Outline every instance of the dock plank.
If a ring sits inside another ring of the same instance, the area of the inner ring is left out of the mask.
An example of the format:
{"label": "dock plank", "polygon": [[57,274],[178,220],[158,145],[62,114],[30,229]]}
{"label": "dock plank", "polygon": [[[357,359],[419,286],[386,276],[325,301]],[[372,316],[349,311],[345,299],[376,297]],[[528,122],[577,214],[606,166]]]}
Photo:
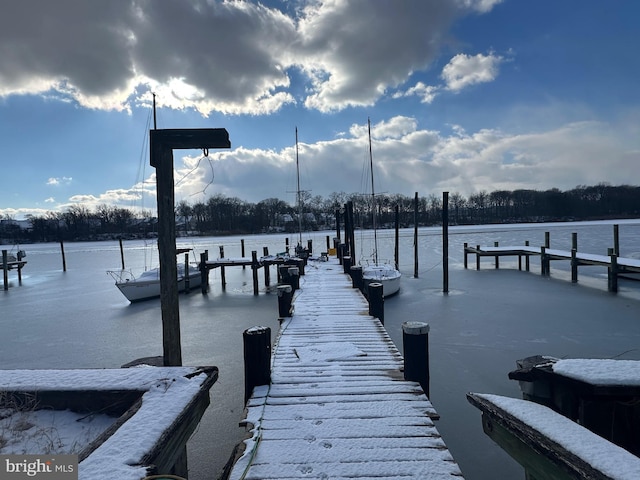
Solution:
{"label": "dock plank", "polygon": [[235,480],[323,478],[340,479],[366,478],[385,479],[415,478],[426,479],[461,478],[462,474],[433,423],[438,414],[418,383],[404,380],[402,356],[378,320],[368,315],[368,303],[335,261],[309,264],[294,297],[294,313],[282,326],[272,354],[271,385],[256,387],[248,402],[245,422],[251,429],[251,438],[245,441],[246,449],[234,466],[228,478]]}

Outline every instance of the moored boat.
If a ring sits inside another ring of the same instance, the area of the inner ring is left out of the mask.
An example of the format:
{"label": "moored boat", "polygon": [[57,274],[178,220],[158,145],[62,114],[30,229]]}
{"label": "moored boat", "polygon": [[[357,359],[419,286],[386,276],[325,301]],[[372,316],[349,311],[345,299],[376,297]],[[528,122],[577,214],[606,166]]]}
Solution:
{"label": "moored boat", "polygon": [[[160,296],[160,279],[159,268],[155,268],[146,271],[136,277],[128,270],[111,271],[107,272],[116,280],[116,286],[125,297],[131,302],[135,302],[152,298],[156,298]],[[177,279],[179,292],[185,291],[187,287],[187,276],[189,288],[199,287],[201,284],[201,272],[196,266],[188,266],[188,270],[185,274],[185,266],[179,264]]]}
{"label": "moored boat", "polygon": [[362,267],[363,281],[366,289],[370,283],[380,283],[383,287],[383,297],[388,297],[397,293],[400,288],[401,273],[390,264],[384,263],[379,263]]}

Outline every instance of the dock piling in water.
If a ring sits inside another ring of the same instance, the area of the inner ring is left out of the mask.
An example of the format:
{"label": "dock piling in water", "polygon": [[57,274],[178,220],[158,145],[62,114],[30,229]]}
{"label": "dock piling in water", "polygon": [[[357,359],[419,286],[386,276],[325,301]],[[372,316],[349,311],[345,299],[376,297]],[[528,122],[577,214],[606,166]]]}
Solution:
{"label": "dock piling in water", "polygon": [[429,346],[428,341],[430,327],[427,323],[412,321],[402,323],[403,334],[404,366],[404,376],[405,380],[417,381],[421,385],[426,396],[430,396]]}
{"label": "dock piling in water", "polygon": [[380,322],[384,325],[384,305],[383,284],[376,282],[368,283],[368,285],[369,314],[374,317],[378,318]]}
{"label": "dock piling in water", "polygon": [[268,385],[271,380],[270,370],[271,358],[271,330],[269,327],[258,326],[247,329],[243,333],[244,355],[245,391],[245,404],[251,395],[254,387],[262,385]]}

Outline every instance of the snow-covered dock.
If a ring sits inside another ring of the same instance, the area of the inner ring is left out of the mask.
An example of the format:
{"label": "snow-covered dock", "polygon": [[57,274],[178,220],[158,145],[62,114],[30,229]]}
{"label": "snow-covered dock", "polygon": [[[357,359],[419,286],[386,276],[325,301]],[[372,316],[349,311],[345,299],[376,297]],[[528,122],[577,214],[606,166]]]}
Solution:
{"label": "snow-covered dock", "polygon": [[640,259],[619,257],[612,248],[607,256],[579,252],[574,248],[570,251],[549,248],[544,246],[534,247],[528,245],[520,246],[501,246],[497,245],[485,247],[478,246],[472,247],[464,243],[464,267],[468,269],[468,254],[476,254],[476,269],[480,270],[480,258],[485,257],[494,257],[496,269],[499,267],[499,257],[506,256],[517,256],[519,269],[522,270],[522,257],[526,259],[526,270],[529,271],[529,256],[539,256],[541,260],[541,275],[550,275],[550,262],[554,260],[566,260],[571,262],[572,282],[578,283],[578,266],[601,266],[607,268],[608,274],[608,290],[614,292],[618,290],[618,276],[626,274],[640,274]]}
{"label": "snow-covered dock", "polygon": [[[121,480],[138,480],[149,475],[170,472],[174,467],[185,471],[185,446],[209,403],[209,390],[218,377],[218,369],[214,367],[163,367],[139,366],[132,368],[107,369],[41,370],[0,370],[0,407],[4,408],[3,418],[10,414],[20,419],[27,413],[41,412],[46,426],[28,425],[34,433],[20,429],[20,436],[28,434],[38,438],[48,435],[50,445],[41,451],[33,451],[35,443],[32,439],[26,450],[30,453],[51,455],[78,454],[80,480],[96,480],[117,478]],[[77,421],[89,423],[94,415],[112,417],[108,427],[87,445],[72,434],[78,430]],[[19,442],[13,451],[11,441],[5,440],[2,454],[22,454],[25,450]],[[54,416],[56,412],[63,414],[71,412],[81,414],[78,419],[60,422],[53,419],[66,419],[63,415]],[[32,402],[28,411],[23,411],[27,399]],[[2,425],[5,435],[12,430]]]}
{"label": "snow-covered dock", "polygon": [[429,479],[462,478],[461,472],[431,419],[438,416],[418,383],[403,380],[403,358],[379,321],[368,314],[368,304],[335,260],[324,262],[310,262],[295,294],[293,315],[284,321],[273,352],[270,385],[255,388],[247,404],[246,422],[251,428],[251,438],[245,441],[245,450],[232,469],[229,478],[234,480],[324,478],[339,479],[362,478],[390,479],[409,478]]}
{"label": "snow-covered dock", "polygon": [[213,260],[208,260],[208,251],[205,251],[201,256],[199,267],[202,273],[201,289],[203,294],[207,292],[209,284],[209,271],[213,269],[220,269],[221,282],[223,289],[226,285],[225,267],[250,267],[253,272],[253,289],[254,295],[258,295],[258,269],[264,269],[264,283],[267,288],[270,283],[270,267],[284,265],[297,266],[303,269],[303,260],[296,257],[280,256],[269,255],[265,247],[263,257],[258,257],[256,251],[252,251],[252,257],[225,257],[223,248],[220,246],[220,257]]}
{"label": "snow-covered dock", "polygon": [[607,480],[637,480],[640,474],[640,458],[590,431],[586,428],[547,407],[530,401],[492,395],[470,393],[467,397],[470,403],[482,411],[483,431],[525,467],[527,478],[553,478]]}

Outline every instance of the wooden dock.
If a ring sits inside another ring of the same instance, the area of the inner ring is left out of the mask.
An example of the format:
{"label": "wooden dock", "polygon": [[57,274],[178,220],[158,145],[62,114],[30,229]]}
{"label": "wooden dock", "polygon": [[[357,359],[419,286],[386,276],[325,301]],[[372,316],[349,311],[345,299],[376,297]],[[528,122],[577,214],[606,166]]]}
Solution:
{"label": "wooden dock", "polygon": [[240,267],[244,268],[248,267],[252,268],[253,286],[253,291],[254,295],[258,295],[259,288],[258,271],[264,269],[264,281],[265,287],[269,287],[271,279],[270,270],[271,266],[289,265],[291,267],[297,267],[302,270],[304,269],[304,263],[303,259],[286,255],[269,255],[267,248],[264,248],[263,256],[257,257],[257,251],[252,251],[252,257],[225,257],[223,247],[220,247],[220,254],[219,258],[213,260],[209,260],[208,255],[208,251],[202,252],[199,267],[202,274],[202,279],[201,283],[202,293],[206,293],[209,286],[209,271],[215,269],[220,269],[220,274],[222,287],[226,288],[226,268],[231,267]]}
{"label": "wooden dock", "polygon": [[493,246],[485,247],[478,246],[471,247],[464,243],[464,267],[468,269],[468,254],[476,255],[476,269],[480,270],[480,258],[485,257],[491,257],[495,259],[495,268],[499,268],[499,258],[503,256],[518,256],[518,269],[522,271],[522,259],[525,259],[525,269],[529,272],[529,256],[540,256],[541,274],[545,276],[550,275],[550,262],[556,260],[571,261],[571,276],[573,284],[578,282],[578,266],[599,266],[607,268],[608,274],[608,290],[614,292],[618,291],[618,278],[622,275],[640,273],[640,259],[618,257],[614,249],[609,249],[608,255],[601,255],[578,252],[576,248],[572,248],[571,251],[552,249],[545,246],[533,247],[528,245],[520,246],[499,246],[497,242]]}
{"label": "wooden dock", "polygon": [[22,285],[22,269],[27,263],[27,261],[23,260],[24,252],[20,251],[17,257],[9,254],[7,250],[2,250],[1,264],[3,273],[3,289],[7,291],[9,287],[8,272],[12,270],[16,269],[18,273],[18,279],[19,285]]}
{"label": "wooden dock", "polygon": [[365,478],[388,479],[411,478],[462,478],[462,474],[433,423],[437,413],[418,383],[404,380],[403,359],[379,320],[369,315],[367,302],[335,259],[324,262],[310,262],[295,294],[293,315],[284,320],[272,355],[271,384],[255,388],[247,404],[246,425],[250,427],[251,437],[245,441],[245,450],[233,467],[228,478],[235,480],[324,478],[339,479]]}

